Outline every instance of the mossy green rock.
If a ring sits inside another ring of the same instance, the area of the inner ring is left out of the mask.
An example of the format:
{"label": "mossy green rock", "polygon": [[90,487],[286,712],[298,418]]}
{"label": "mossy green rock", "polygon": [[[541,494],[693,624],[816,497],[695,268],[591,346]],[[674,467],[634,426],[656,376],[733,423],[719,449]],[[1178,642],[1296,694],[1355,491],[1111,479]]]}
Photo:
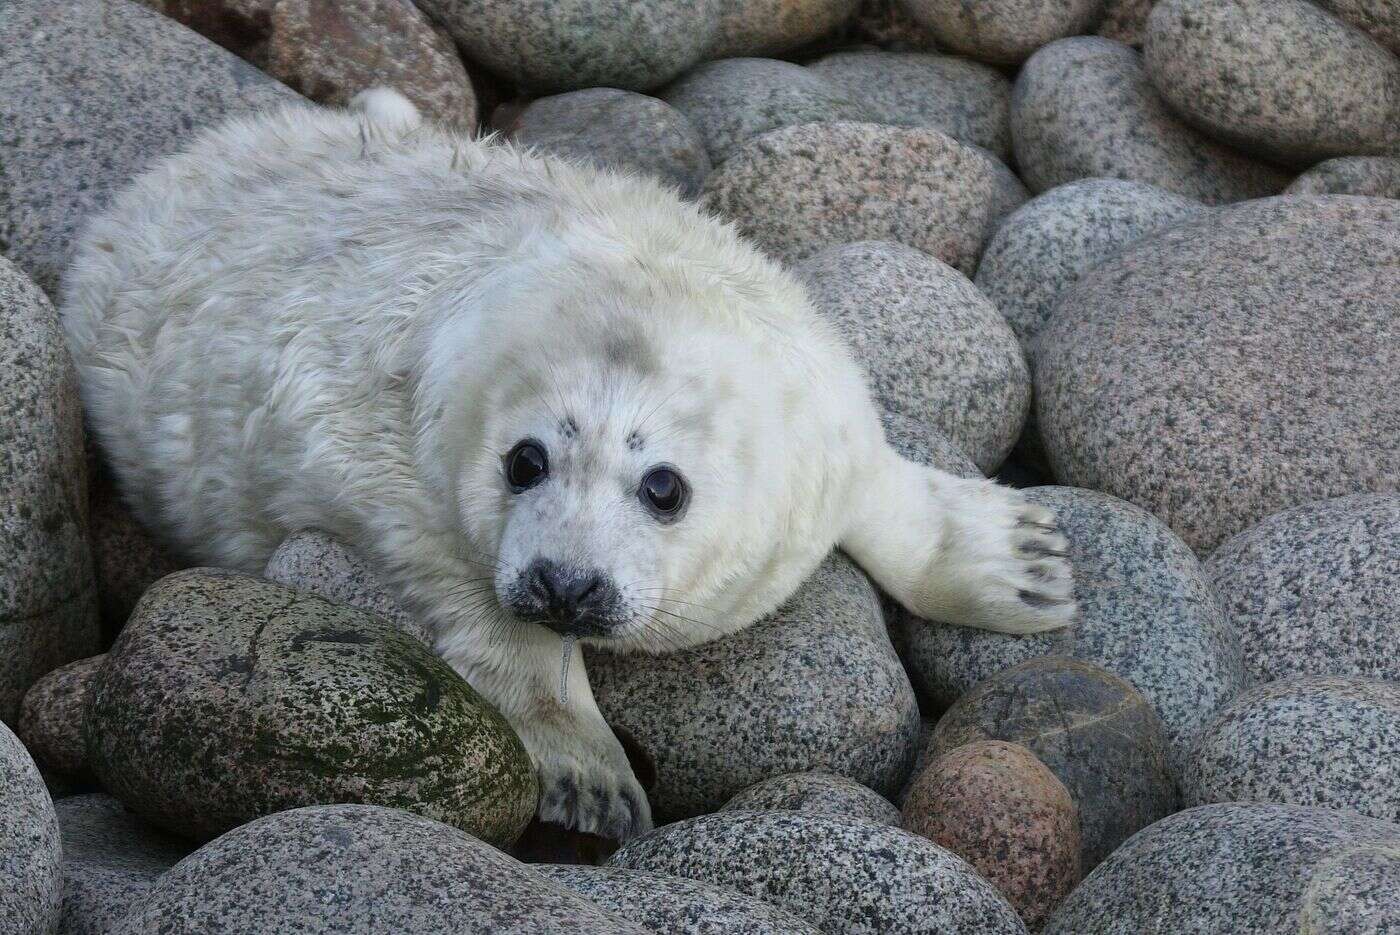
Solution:
{"label": "mossy green rock", "polygon": [[197,568],[163,578],[143,596],[97,677],[86,721],[89,761],[106,789],[158,826],[205,841],[259,816],[311,804],[362,803],[402,808],[456,826],[491,843],[513,842],[537,807],[537,781],[525,749],[506,721],[446,664],[410,636],[359,610],[243,574]]}

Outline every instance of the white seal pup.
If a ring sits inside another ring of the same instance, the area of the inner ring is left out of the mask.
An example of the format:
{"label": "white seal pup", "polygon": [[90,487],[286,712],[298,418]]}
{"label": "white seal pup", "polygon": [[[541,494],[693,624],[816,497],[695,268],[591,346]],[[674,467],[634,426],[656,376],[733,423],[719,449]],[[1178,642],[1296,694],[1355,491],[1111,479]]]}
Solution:
{"label": "white seal pup", "polygon": [[143,520],[198,561],[257,572],[288,533],[317,526],[357,546],[436,635],[436,650],[512,722],[541,772],[541,818],[622,839],[650,827],[648,802],[591,694],[579,648],[572,648],[566,701],[558,690],[562,651],[573,637],[617,648],[664,652],[739,630],[778,607],[838,544],[891,595],[919,616],[1000,631],[1031,632],[1066,625],[1075,613],[1065,544],[1048,512],[993,482],[962,479],[900,459],[886,442],[861,369],[790,276],[724,225],[656,183],[537,157],[500,142],[469,140],[424,122],[401,95],[378,89],[341,112],[300,105],[222,125],[150,168],[84,228],[65,282],[62,312],[90,422],[129,502]]}

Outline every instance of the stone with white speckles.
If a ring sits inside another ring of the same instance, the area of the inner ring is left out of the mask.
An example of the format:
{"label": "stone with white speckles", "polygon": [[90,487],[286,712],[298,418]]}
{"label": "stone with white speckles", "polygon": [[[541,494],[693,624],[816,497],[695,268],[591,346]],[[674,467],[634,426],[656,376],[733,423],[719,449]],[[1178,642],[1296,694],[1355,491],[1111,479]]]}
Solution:
{"label": "stone with white speckles", "polygon": [[1383,935],[1400,930],[1400,826],[1344,811],[1289,805],[1231,803],[1202,806],[1175,814],[1144,830],[1125,843],[1069,896],[1042,931],[1045,935],[1180,935],[1185,932],[1260,935],[1299,933],[1323,935]]}
{"label": "stone with white speckles", "polygon": [[1305,504],[1280,512],[1225,542],[1208,558],[1204,566],[1230,620],[1241,635],[1246,667],[1253,681],[1264,682],[1305,674],[1354,675],[1400,682],[1400,615],[1395,614],[1395,595],[1400,592],[1400,494],[1362,494]]}
{"label": "stone with white speckles", "polygon": [[795,268],[817,312],[832,322],[865,369],[878,405],[942,433],[968,454],[984,473],[991,473],[1004,460],[1021,431],[1030,402],[1030,375],[1020,346],[996,307],[961,273],[923,252],[898,243],[871,241],[828,247]]}
{"label": "stone with white speckles", "polygon": [[311,806],[284,811],[244,824],[200,848],[162,876],[136,907],[109,935],[197,935],[214,931],[260,933],[295,932],[299,935],[427,935],[486,932],[514,935],[645,935],[647,930],[607,912],[460,829],[401,810],[373,806],[341,804]]}
{"label": "stone with white speckles", "polygon": [[539,789],[526,750],[504,719],[442,660],[399,629],[351,607],[235,572],[198,568],[166,577],[146,593],[97,675],[88,711],[88,762],[106,789],[147,819],[164,829],[203,841],[263,814],[303,805],[330,802],[361,802],[405,808],[462,827],[493,843],[511,843],[534,813]]}
{"label": "stone with white speckles", "polygon": [[840,553],[833,553],[780,610],[740,632],[687,650],[654,656],[587,651],[587,667],[600,708],[609,723],[627,733],[656,766],[657,781],[648,793],[654,817],[661,822],[712,812],[740,791],[768,778],[796,772],[827,769],[888,795],[900,787],[912,762],[918,727],[917,705],[908,678],[889,642],[875,590],[863,572]]}
{"label": "stone with white speckles", "polygon": [[670,825],[629,843],[610,858],[608,865],[683,876],[737,889],[761,899],[772,900],[832,935],[1017,935],[1026,931],[1012,907],[965,862],[920,836],[881,823],[792,812],[722,812]]}
{"label": "stone with white speckles", "polygon": [[1400,821],[1400,683],[1343,676],[1303,676],[1267,683],[1235,699],[1203,730],[1183,777],[1183,797],[1187,805],[1234,801],[1269,802],[1347,809],[1388,821]]}
{"label": "stone with white speckles", "polygon": [[886,798],[849,778],[826,772],[807,772],[775,777],[756,784],[740,792],[721,807],[720,811],[749,810],[766,810],[793,811],[863,819],[889,824],[899,824],[899,810]]}
{"label": "stone with white speckles", "polygon": [[774,905],[736,890],[671,875],[619,868],[572,865],[534,865],[531,869],[555,883],[575,892],[611,913],[636,922],[652,932],[675,935],[815,935],[819,930],[796,916]]}
{"label": "stone with white speckles", "polygon": [[52,800],[37,767],[24,747],[4,723],[0,721],[0,924],[7,935],[48,935],[59,916],[61,896],[61,843]]}

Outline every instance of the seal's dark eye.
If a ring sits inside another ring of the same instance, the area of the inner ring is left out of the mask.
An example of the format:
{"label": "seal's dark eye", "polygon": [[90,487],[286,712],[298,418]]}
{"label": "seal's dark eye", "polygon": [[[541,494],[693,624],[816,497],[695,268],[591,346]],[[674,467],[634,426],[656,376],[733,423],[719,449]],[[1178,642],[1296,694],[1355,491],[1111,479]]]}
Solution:
{"label": "seal's dark eye", "polygon": [[684,507],[688,498],[688,489],[679,474],[669,467],[658,467],[651,470],[642,481],[640,493],[645,504],[649,507],[661,518],[667,520],[675,518]]}
{"label": "seal's dark eye", "polygon": [[548,475],[548,460],[545,450],[539,443],[532,440],[520,441],[507,455],[505,461],[507,480],[514,491],[518,493],[541,482]]}

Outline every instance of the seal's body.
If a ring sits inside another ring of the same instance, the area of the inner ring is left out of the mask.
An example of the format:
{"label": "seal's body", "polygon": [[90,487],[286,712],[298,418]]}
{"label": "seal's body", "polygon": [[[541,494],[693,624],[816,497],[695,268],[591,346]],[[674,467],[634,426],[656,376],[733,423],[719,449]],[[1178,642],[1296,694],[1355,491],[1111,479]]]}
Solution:
{"label": "seal's body", "polygon": [[657,652],[729,634],[774,610],[838,543],[894,597],[922,616],[1017,633],[1063,626],[1074,614],[1063,542],[1046,511],[989,482],[963,480],[901,460],[886,444],[859,367],[788,276],[719,223],[656,184],[539,158],[498,143],[469,141],[423,123],[400,95],[376,90],[342,113],[301,106],[224,125],[145,173],[83,232],[67,279],[62,311],[91,423],[130,503],[143,520],[199,561],[258,572],[283,537],[317,526],[359,547],[436,635],[436,649],[512,721],[541,770],[542,817],[622,838],[650,825],[645,797],[593,700],[576,647],[565,702],[556,690],[564,637]]}

